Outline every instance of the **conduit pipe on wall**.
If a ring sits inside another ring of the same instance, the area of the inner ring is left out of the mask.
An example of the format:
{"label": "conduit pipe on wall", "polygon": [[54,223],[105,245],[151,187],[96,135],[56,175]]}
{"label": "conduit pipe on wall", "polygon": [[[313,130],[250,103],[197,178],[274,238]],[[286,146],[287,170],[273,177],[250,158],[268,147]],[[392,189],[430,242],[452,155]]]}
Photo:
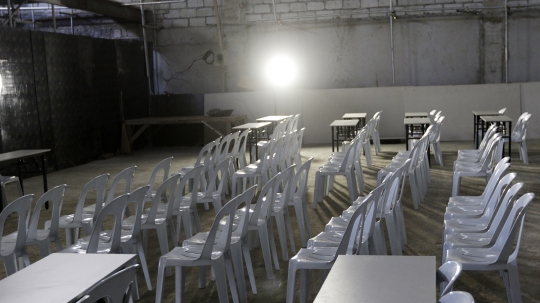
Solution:
{"label": "conduit pipe on wall", "polygon": [[508,9],[507,0],[505,0],[504,4],[505,22],[505,26],[504,24],[505,30],[505,43],[504,47],[505,65],[505,82],[507,83],[509,82],[508,75]]}
{"label": "conduit pipe on wall", "polygon": [[[389,14],[390,26],[391,54],[392,75],[392,81],[394,87],[396,85],[395,80],[395,69],[394,52],[394,48],[393,29],[393,20],[394,16],[391,12],[390,16]],[[393,0],[390,0],[390,11],[394,10],[393,9]]]}
{"label": "conduit pipe on wall", "polygon": [[[153,94],[152,89],[150,76],[150,72],[148,58],[148,48],[147,43],[146,28],[146,22],[145,17],[144,10],[142,5],[140,5],[141,16],[142,28],[143,38],[144,50],[145,58],[146,72],[148,84],[149,96],[149,113],[150,111],[150,96]],[[143,0],[140,0],[141,4]]]}
{"label": "conduit pipe on wall", "polygon": [[[214,12],[216,18],[216,22],[218,35],[218,42],[220,54],[223,56],[223,39],[222,32],[220,15],[218,12],[218,7],[217,0],[213,0],[213,4]],[[224,61],[223,63],[220,68],[221,68],[221,88],[222,92],[226,92],[226,66]]]}

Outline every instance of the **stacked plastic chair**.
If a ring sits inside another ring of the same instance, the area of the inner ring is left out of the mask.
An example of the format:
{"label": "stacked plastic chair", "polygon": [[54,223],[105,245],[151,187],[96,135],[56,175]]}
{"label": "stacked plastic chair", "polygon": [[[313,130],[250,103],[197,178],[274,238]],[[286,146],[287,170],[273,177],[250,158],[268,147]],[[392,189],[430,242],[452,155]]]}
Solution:
{"label": "stacked plastic chair", "polygon": [[[446,210],[444,224],[442,261],[455,261],[461,264],[463,271],[498,271],[504,282],[509,302],[521,302],[519,279],[517,268],[517,261],[526,211],[528,206],[534,197],[534,193],[527,193],[519,196],[519,192],[523,186],[521,182],[511,185],[516,176],[515,172],[502,176],[509,166],[507,157],[498,162],[489,181],[482,195],[466,197],[458,196],[452,197]],[[441,298],[440,302],[448,302]]]}
{"label": "stacked plastic chair", "polygon": [[409,167],[406,176],[408,177],[410,185],[414,209],[417,209],[421,202],[423,202],[430,182],[430,175],[429,158],[427,153],[427,149],[429,144],[429,137],[432,130],[432,126],[430,126],[421,138],[418,140],[410,151],[403,151],[398,153],[387,166],[381,169],[378,173],[377,180],[377,184],[380,184],[386,175],[402,166],[404,162],[410,159]]}

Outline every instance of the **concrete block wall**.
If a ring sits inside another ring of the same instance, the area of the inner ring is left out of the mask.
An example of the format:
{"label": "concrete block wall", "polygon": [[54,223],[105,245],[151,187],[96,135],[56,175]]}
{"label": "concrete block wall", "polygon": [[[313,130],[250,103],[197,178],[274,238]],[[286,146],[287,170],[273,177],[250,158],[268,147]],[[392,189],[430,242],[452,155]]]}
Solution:
{"label": "concrete block wall", "polygon": [[[503,0],[311,0],[218,0],[218,5],[222,11],[222,19],[224,25],[245,24],[274,21],[275,17],[282,23],[329,20],[334,19],[370,19],[387,18],[388,14],[393,12],[396,18],[411,16],[453,15],[460,11],[474,12],[487,7],[501,7],[505,4]],[[158,23],[165,28],[180,28],[191,27],[212,26],[216,24],[213,0],[185,0],[187,2],[156,4],[154,8]],[[508,0],[509,6],[516,5],[526,6],[540,4],[540,0]],[[139,2],[136,0],[116,0],[120,2]],[[392,10],[390,10],[390,1],[392,1]],[[274,4],[276,15],[274,17]],[[147,5],[145,9],[151,9]]]}

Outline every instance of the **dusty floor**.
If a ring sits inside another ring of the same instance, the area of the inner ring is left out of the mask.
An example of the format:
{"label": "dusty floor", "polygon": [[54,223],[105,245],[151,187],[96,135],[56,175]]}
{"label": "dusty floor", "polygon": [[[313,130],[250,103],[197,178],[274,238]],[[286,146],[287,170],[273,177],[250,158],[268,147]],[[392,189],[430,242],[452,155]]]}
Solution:
{"label": "dusty floor", "polygon": [[[457,149],[471,149],[471,142],[442,142],[444,167],[434,165],[431,169],[432,180],[425,201],[417,211],[413,210],[409,189],[404,194],[404,207],[407,232],[409,242],[403,254],[410,255],[435,255],[440,265],[441,243],[441,234],[444,210],[451,192],[451,172]],[[133,189],[141,186],[148,182],[152,169],[158,162],[167,157],[174,156],[172,172],[177,171],[186,166],[193,164],[200,147],[171,147],[140,150],[128,155],[117,155],[109,159],[96,161],[80,166],[49,173],[49,188],[62,184],[68,184],[62,214],[72,213],[80,191],[84,184],[99,174],[110,173],[112,177],[128,166],[137,165]],[[540,240],[540,207],[536,197],[528,211],[523,238],[518,261],[523,302],[540,302],[540,288],[537,281],[540,270]],[[338,215],[349,205],[345,179],[337,178],[335,189],[315,211],[312,207],[314,173],[318,166],[324,162],[331,150],[330,146],[305,146],[302,150],[302,158],[315,157],[310,173],[307,201],[309,205],[308,209],[314,234],[320,232],[331,217]],[[464,272],[456,284],[454,289],[469,291],[477,302],[507,302],[503,283],[497,272]],[[284,302],[287,279],[287,262],[280,261],[281,270],[275,272],[274,280],[267,280],[260,249],[255,249],[252,254],[259,294],[255,295],[248,290],[248,300],[254,302]],[[521,193],[530,192],[539,193],[540,153],[540,140],[530,140],[529,145],[529,166],[522,165],[514,145],[511,171],[517,172],[517,181],[526,183]],[[397,151],[404,149],[404,144],[383,144],[381,154],[373,155],[374,163],[371,168],[363,167],[366,187],[369,191],[374,187],[378,170],[387,164]],[[209,281],[206,289],[197,289],[197,272],[191,269],[186,286],[185,296],[187,302],[217,302],[217,295],[213,281]],[[156,277],[158,260],[160,255],[155,233],[149,232],[147,259],[154,288]],[[461,195],[477,195],[482,192],[485,181],[479,178],[467,178],[462,182]],[[34,193],[37,199],[43,192],[41,176],[25,179],[25,193]],[[141,299],[137,302],[155,302],[155,290],[147,291],[142,274],[139,272]],[[165,293],[165,302],[174,302],[174,276],[166,278]],[[207,211],[201,206],[199,210],[204,229],[208,227],[215,213],[213,209]],[[314,273],[311,282],[310,300],[314,299],[320,286],[319,273]],[[29,252],[33,263],[39,259],[38,250],[33,248]],[[8,196],[14,199],[16,192],[12,187],[8,189]],[[392,287],[389,285],[381,285],[381,291]],[[2,266],[0,270],[0,279],[5,276]],[[297,250],[299,247],[299,237],[296,233]],[[8,222],[8,232],[14,225]],[[49,211],[45,211],[42,215],[48,215]]]}

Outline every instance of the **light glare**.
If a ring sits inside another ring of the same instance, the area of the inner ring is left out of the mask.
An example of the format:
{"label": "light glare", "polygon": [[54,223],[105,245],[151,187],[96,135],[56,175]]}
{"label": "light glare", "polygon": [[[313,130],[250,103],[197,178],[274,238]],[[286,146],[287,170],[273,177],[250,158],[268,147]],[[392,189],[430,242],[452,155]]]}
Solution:
{"label": "light glare", "polygon": [[296,66],[294,62],[290,57],[284,55],[280,55],[273,58],[268,62],[266,70],[268,80],[275,86],[282,87],[289,85],[295,80],[297,72]]}

